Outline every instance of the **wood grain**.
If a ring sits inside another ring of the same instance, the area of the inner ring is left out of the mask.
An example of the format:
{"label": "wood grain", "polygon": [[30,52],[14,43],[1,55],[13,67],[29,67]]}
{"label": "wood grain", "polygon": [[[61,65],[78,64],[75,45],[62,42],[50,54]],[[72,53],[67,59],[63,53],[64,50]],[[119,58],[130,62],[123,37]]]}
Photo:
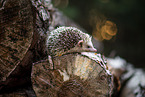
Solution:
{"label": "wood grain", "polygon": [[111,94],[113,86],[112,83],[112,76],[107,73],[106,71],[100,64],[86,56],[85,56],[78,54],[68,54],[66,55],[54,58],[54,62],[55,70],[51,70],[48,62],[44,62],[37,64],[33,65],[32,74],[32,80],[33,88],[35,92],[38,97],[44,97],[48,95],[52,97],[81,97],[107,97]]}

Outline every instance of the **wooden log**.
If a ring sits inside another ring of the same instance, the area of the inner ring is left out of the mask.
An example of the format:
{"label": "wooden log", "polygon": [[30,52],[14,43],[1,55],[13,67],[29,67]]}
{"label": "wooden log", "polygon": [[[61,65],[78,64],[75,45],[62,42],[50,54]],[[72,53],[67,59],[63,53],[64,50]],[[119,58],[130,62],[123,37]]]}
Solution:
{"label": "wooden log", "polygon": [[0,9],[0,82],[2,81],[6,81],[7,78],[11,73],[23,59],[32,43],[33,37],[33,30],[34,32],[33,25],[32,7],[31,4],[27,2],[29,2],[29,0],[8,0],[10,1],[3,0],[2,5]]}
{"label": "wooden log", "polygon": [[[31,70],[32,63],[41,60],[46,59],[47,55],[45,51],[45,46],[46,36],[50,31],[59,26],[74,26],[79,28],[75,23],[61,13],[55,8],[53,6],[51,2],[51,0],[46,0],[49,1],[47,5],[46,2],[41,2],[41,0],[2,0],[0,3],[0,92],[2,95],[4,91],[4,97],[8,93],[7,97],[9,95],[9,90],[12,90],[12,93],[17,95],[17,92],[13,92],[14,91],[20,88],[25,88],[23,87],[27,86],[31,87],[31,82],[30,78]],[[19,90],[18,93],[19,95]]]}
{"label": "wooden log", "polygon": [[33,65],[32,73],[31,77],[33,88],[35,92],[38,97],[47,97],[45,96],[54,97],[77,97],[81,96],[86,97],[107,97],[111,95],[113,87],[112,81],[112,77],[111,75],[107,73],[106,69],[99,64],[99,63],[92,59],[87,56],[82,55],[78,54],[69,54],[65,55],[53,58],[55,70],[52,70],[51,71],[49,62],[43,62],[36,64]]}

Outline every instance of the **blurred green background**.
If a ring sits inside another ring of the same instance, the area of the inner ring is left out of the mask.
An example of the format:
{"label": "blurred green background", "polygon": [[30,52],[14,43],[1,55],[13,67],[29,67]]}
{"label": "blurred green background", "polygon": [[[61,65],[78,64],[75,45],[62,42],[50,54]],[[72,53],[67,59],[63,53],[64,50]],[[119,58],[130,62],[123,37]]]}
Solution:
{"label": "blurred green background", "polygon": [[108,40],[103,40],[104,45],[104,49],[103,54],[108,57],[111,53],[111,52],[115,52],[115,56],[119,56],[123,58],[128,62],[132,63],[134,66],[139,67],[145,68],[145,61],[144,63],[145,55],[145,30],[144,32],[145,24],[145,0],[53,0],[54,5],[58,8],[67,16],[77,23],[83,28],[91,34],[96,28],[97,21],[102,20],[107,20],[111,21],[116,24],[117,28],[117,34],[112,39]]}

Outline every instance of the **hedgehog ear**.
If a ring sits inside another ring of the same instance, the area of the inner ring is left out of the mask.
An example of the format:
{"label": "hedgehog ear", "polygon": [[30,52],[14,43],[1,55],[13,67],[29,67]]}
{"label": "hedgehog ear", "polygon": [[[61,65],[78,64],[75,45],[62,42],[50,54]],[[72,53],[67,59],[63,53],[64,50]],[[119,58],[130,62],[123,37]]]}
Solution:
{"label": "hedgehog ear", "polygon": [[83,40],[81,40],[78,42],[78,46],[81,47],[83,46]]}

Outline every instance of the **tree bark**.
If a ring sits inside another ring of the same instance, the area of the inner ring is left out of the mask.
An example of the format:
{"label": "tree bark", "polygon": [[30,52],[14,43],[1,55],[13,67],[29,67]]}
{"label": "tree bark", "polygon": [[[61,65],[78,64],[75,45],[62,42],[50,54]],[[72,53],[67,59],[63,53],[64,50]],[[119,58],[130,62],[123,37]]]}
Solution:
{"label": "tree bark", "polygon": [[[55,8],[53,6],[50,0],[45,1],[35,0],[1,0],[0,3],[0,92],[1,96],[9,97],[10,95],[25,97],[29,95],[37,96],[42,94],[38,94],[37,89],[38,88],[41,90],[43,86],[43,83],[39,83],[40,80],[36,78],[41,76],[37,76],[36,71],[41,71],[46,73],[49,75],[43,75],[44,79],[41,79],[45,82],[53,80],[52,82],[58,81],[62,84],[54,83],[59,86],[48,89],[43,89],[43,91],[41,92],[48,91],[49,95],[53,95],[55,97],[55,95],[61,96],[66,95],[70,95],[68,96],[75,95],[79,96],[82,95],[102,95],[104,96],[111,95],[111,91],[109,87],[113,88],[113,86],[109,86],[112,84],[112,81],[108,81],[111,77],[106,72],[99,64],[87,57],[81,55],[77,55],[73,54],[60,57],[54,59],[55,65],[59,67],[55,70],[43,70],[43,68],[37,68],[42,66],[42,65],[47,67],[48,63],[47,64],[41,63],[33,66],[33,70],[32,77],[33,83],[32,85],[37,88],[32,89],[31,82],[31,74],[32,64],[39,61],[47,59],[47,51],[45,43],[46,39],[50,32],[52,30],[59,26],[72,26],[82,29],[76,24],[71,20],[65,16]],[[84,66],[91,66],[90,64],[94,66],[86,69],[84,73],[90,75],[91,77],[87,76],[84,81],[82,74],[69,74],[66,76],[71,76],[68,81],[64,80],[62,74],[67,73],[61,70],[73,70],[74,66],[81,62],[86,62],[86,61],[90,63],[85,63],[81,68],[81,64],[76,68],[80,69],[78,72],[84,69]],[[38,81],[40,88],[36,86],[34,80]],[[77,61],[75,61],[79,58],[83,60]],[[73,92],[71,89],[75,90],[77,92]],[[62,62],[60,66],[58,62]],[[94,81],[100,81],[99,82],[94,83]],[[53,89],[55,91],[55,93],[52,93]],[[73,86],[69,84],[74,84]],[[73,63],[77,62],[77,64]]]}

